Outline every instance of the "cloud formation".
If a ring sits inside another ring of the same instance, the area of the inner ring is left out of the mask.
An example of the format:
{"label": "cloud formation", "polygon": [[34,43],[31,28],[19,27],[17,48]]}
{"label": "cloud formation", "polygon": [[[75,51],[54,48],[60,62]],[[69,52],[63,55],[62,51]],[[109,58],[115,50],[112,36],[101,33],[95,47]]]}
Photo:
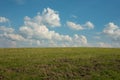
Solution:
{"label": "cloud formation", "polygon": [[4,26],[0,26],[0,38],[8,39],[14,41],[22,41],[23,39],[24,38],[20,35],[15,33],[13,28],[9,28]]}
{"label": "cloud formation", "polygon": [[0,32],[13,33],[14,31],[14,29],[12,28],[7,27],[3,26],[0,26]]}
{"label": "cloud formation", "polygon": [[102,33],[107,37],[109,38],[109,40],[113,41],[111,43],[114,47],[117,46],[115,47],[120,46],[120,27],[112,22],[111,22],[109,23],[106,25],[105,24],[105,28],[104,28]]}
{"label": "cloud formation", "polygon": [[84,28],[80,25],[70,21],[67,21],[67,26],[74,30],[83,30]]}
{"label": "cloud formation", "polygon": [[[27,40],[31,40],[30,39],[37,42],[40,45],[53,46],[69,46],[73,45],[74,42],[75,46],[79,46],[82,45],[87,44],[87,40],[85,36],[80,36],[82,35],[78,36],[77,34],[72,37],[71,37],[68,35],[63,35],[58,33],[53,30],[49,30],[49,28],[47,28],[51,25],[52,26],[60,26],[60,24],[57,24],[51,23],[54,22],[54,19],[59,23],[59,20],[61,19],[55,18],[55,16],[52,20],[52,18],[50,20],[49,18],[49,17],[54,17],[53,16],[54,15],[50,15],[47,17],[46,15],[48,15],[49,11],[44,11],[47,12],[42,16],[38,15],[33,18],[27,17],[25,17],[24,21],[24,25],[19,28],[20,34],[25,38],[27,38]],[[46,18],[44,21],[43,19],[42,21],[42,19],[43,16],[46,16]],[[45,23],[49,23],[49,25],[47,24]],[[46,20],[47,19],[49,19],[49,22],[48,20]],[[52,12],[54,12],[53,9]],[[43,9],[46,10],[48,9]],[[58,19],[58,21],[56,20]],[[47,42],[47,45],[46,44]]]}
{"label": "cloud formation", "polygon": [[[4,17],[0,17],[0,24],[1,22],[0,29],[0,47],[73,47],[84,46],[101,47],[120,47],[120,27],[112,22],[109,22],[105,27],[102,32],[102,36],[100,36],[100,34],[93,38],[97,40],[96,41],[92,43],[89,43],[89,42],[86,37],[86,36],[78,34],[68,35],[70,34],[64,34],[64,35],[59,33],[54,30],[55,27],[60,27],[62,28],[60,21],[59,13],[56,11],[50,8],[47,8],[42,11],[44,12],[39,13],[35,16],[33,17],[25,16],[24,19],[24,24],[21,25],[18,30],[9,26],[9,28],[6,24],[7,22],[11,22],[10,21],[8,18]],[[93,23],[89,21],[84,24],[80,25],[70,21],[67,21],[66,23],[71,29],[76,30],[94,29],[94,25]],[[101,40],[103,37],[110,40],[110,42],[106,42],[105,39]]]}
{"label": "cloud formation", "polygon": [[53,10],[49,8],[46,9],[45,8],[42,14],[42,18],[43,22],[47,24],[52,27],[60,26],[61,25],[60,22],[60,18],[58,12]]}
{"label": "cloud formation", "polygon": [[58,13],[57,12],[57,11],[52,10],[54,9],[47,8],[43,10],[45,11],[42,12],[42,15],[39,11],[36,17],[35,15],[35,17],[31,19],[31,18],[27,16],[24,18],[25,22],[24,20],[25,25],[29,25],[32,26],[30,25],[34,26],[37,25],[35,26],[40,25],[47,25],[47,27],[57,27],[61,26],[60,22],[60,18]]}
{"label": "cloud formation", "polygon": [[80,30],[89,29],[93,29],[94,27],[93,23],[92,23],[89,21],[82,25],[74,23],[75,22],[67,21],[67,23],[66,23],[68,27],[69,27],[74,30]]}
{"label": "cloud formation", "polygon": [[83,25],[84,29],[94,29],[94,24],[91,22],[89,21],[87,22]]}
{"label": "cloud formation", "polygon": [[[80,35],[76,34],[72,36],[59,34],[60,33],[53,31],[55,30],[50,30],[49,27],[57,27],[61,25],[60,22],[59,14],[55,11],[53,9],[47,8],[46,10],[45,8],[41,15],[40,13],[35,16],[36,17],[31,18],[27,16],[24,18],[24,22],[23,26],[20,26],[18,31],[12,28],[4,26],[0,26],[0,41],[4,43],[0,43],[0,45],[10,47],[35,47],[33,46],[38,47],[36,46],[43,47],[53,47],[57,46],[55,47],[62,46],[63,47],[68,46],[83,46],[87,45],[87,39],[84,35]],[[5,42],[4,41],[10,42],[12,44],[8,44]],[[12,46],[9,45],[14,45]]]}
{"label": "cloud formation", "polygon": [[9,22],[9,21],[10,20],[5,17],[0,17],[0,23],[4,23]]}
{"label": "cloud formation", "polygon": [[107,24],[103,31],[103,35],[104,34],[110,38],[115,42],[118,42],[120,45],[120,27],[116,25],[112,22],[111,22]]}

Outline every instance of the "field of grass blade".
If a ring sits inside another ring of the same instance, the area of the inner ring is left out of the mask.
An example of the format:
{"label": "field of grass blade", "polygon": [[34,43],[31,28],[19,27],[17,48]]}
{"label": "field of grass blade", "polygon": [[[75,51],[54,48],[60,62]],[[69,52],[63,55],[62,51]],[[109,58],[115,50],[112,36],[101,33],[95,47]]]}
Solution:
{"label": "field of grass blade", "polygon": [[120,80],[120,48],[1,48],[0,51],[0,80]]}

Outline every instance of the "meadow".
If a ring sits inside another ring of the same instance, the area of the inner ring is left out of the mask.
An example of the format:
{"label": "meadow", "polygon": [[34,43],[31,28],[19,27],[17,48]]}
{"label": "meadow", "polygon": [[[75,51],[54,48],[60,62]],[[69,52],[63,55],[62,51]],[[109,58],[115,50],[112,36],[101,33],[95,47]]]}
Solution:
{"label": "meadow", "polygon": [[0,51],[0,80],[120,80],[120,48],[1,48]]}

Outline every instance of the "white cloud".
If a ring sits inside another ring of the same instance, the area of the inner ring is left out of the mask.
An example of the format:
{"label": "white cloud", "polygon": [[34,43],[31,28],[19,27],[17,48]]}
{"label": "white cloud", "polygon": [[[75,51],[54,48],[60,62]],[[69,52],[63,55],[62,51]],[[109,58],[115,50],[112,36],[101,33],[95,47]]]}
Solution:
{"label": "white cloud", "polygon": [[79,35],[75,34],[73,40],[74,42],[82,44],[87,44],[87,40],[85,36],[81,35]]}
{"label": "white cloud", "polygon": [[83,30],[84,28],[80,25],[70,21],[67,21],[67,27],[68,25],[71,29],[78,30]]}
{"label": "white cloud", "polygon": [[9,28],[4,26],[0,26],[0,32],[1,30],[0,34],[0,38],[5,38],[15,41],[13,40],[17,41],[21,41],[25,39],[21,36],[22,35],[16,34],[14,33],[14,29],[13,28]]}
{"label": "white cloud", "polygon": [[[65,42],[65,44],[68,43],[72,42],[72,44],[75,40],[75,43],[78,43],[78,40],[80,44],[84,43],[82,44],[86,43],[85,40],[86,42],[86,38],[85,37],[76,35],[78,37],[71,37],[68,35],[62,35],[54,31],[50,31],[46,26],[47,25],[42,25],[44,24],[37,22],[39,21],[33,20],[36,18],[32,19],[31,19],[27,17],[27,21],[25,18],[25,25],[21,27],[20,27],[19,31],[20,30],[21,35],[29,39],[33,39],[38,41],[36,42],[40,44],[41,41],[43,40],[48,42],[48,44],[51,44],[52,41],[52,44],[59,46],[58,42],[59,43],[63,44]],[[61,43],[62,41],[63,43]]]}
{"label": "white cloud", "polygon": [[9,28],[4,26],[0,26],[0,30],[1,32],[12,33],[14,32],[14,29],[13,28]]}
{"label": "white cloud", "polygon": [[[118,29],[120,28],[112,22],[111,22],[109,23],[108,23],[103,31],[104,33],[109,35],[113,35],[117,32],[116,31],[118,31]],[[118,35],[119,33],[118,32],[117,33]]]}
{"label": "white cloud", "polygon": [[[45,8],[41,16],[39,13],[38,15],[32,18],[31,18],[27,16],[24,18],[24,22],[23,26],[19,27],[19,30],[16,31],[15,29],[9,27],[1,26],[0,29],[0,41],[4,43],[0,44],[1,45],[5,44],[6,46],[10,47],[10,45],[15,47],[35,47],[39,46],[44,47],[56,47],[60,46],[64,47],[69,46],[86,46],[87,44],[87,38],[85,36],[76,34],[72,36],[67,35],[63,35],[56,32],[57,31],[51,30],[49,29],[50,25],[52,27],[60,26],[60,19],[58,13],[57,13],[53,10],[49,8],[46,9]],[[8,44],[8,42],[12,42],[10,43],[12,44]],[[3,42],[3,40],[6,41],[7,41],[7,42]]]}
{"label": "white cloud", "polygon": [[[61,34],[54,32],[56,31],[50,31],[47,27],[51,25],[52,26],[60,26],[59,20],[60,20],[56,14],[55,14],[54,10],[53,10],[49,8],[45,9],[44,9],[42,17],[40,14],[39,14],[33,18],[31,18],[27,16],[24,18],[24,25],[22,27],[21,26],[19,30],[21,34],[25,37],[38,40],[41,39],[51,40],[52,39],[61,41],[59,40],[71,40],[71,38],[67,35],[59,35]],[[46,15],[46,19],[44,18]],[[49,23],[49,25],[47,24],[45,23]],[[51,19],[50,17],[51,15]],[[50,20],[47,20],[48,19]]]}
{"label": "white cloud", "polygon": [[119,27],[112,22],[111,22],[107,24],[103,31],[103,35],[104,34],[110,38],[115,42],[120,43],[120,27]]}
{"label": "white cloud", "polygon": [[120,47],[120,27],[112,22],[110,22],[106,25],[105,26],[105,27],[102,32],[104,38],[108,39],[109,40],[109,44],[113,47]]}
{"label": "white cloud", "polygon": [[12,33],[13,34],[9,34],[5,33],[1,36],[8,39],[9,39],[13,41],[24,41],[24,39],[21,35]]}
{"label": "white cloud", "polygon": [[27,17],[24,18],[25,22],[24,20],[24,25],[19,28],[20,34],[26,38],[26,40],[30,40],[32,41],[31,44],[34,40],[34,43],[36,40],[36,43],[40,46],[73,46],[73,44],[77,46],[87,45],[85,44],[87,44],[87,40],[85,36],[81,35],[77,35],[77,34],[72,37],[71,37],[68,35],[62,35],[58,33],[53,30],[49,30],[48,27],[50,25],[45,24],[45,22],[43,22],[42,18],[43,17],[39,15],[41,14],[38,15],[33,18]]}
{"label": "white cloud", "polygon": [[[45,8],[41,15],[39,12],[36,17],[35,15],[35,17],[31,19],[31,18],[27,16],[24,18],[25,22],[24,20],[25,25],[31,25],[31,24],[35,26],[36,25],[36,26],[39,25],[47,25],[47,27],[57,27],[61,26],[60,22],[60,18],[58,13],[52,9],[48,8],[46,10]],[[32,22],[31,23],[31,21],[32,21]],[[36,23],[37,23],[38,24],[36,24]]]}
{"label": "white cloud", "polygon": [[53,27],[60,26],[61,25],[60,22],[59,14],[55,11],[49,8],[46,9],[45,8],[42,14],[43,20],[46,24],[47,24]]}
{"label": "white cloud", "polygon": [[93,29],[94,27],[93,23],[92,23],[89,21],[82,25],[74,23],[75,22],[67,21],[67,23],[66,23],[68,27],[69,27],[74,30],[80,30],[89,29]]}
{"label": "white cloud", "polygon": [[89,21],[85,23],[84,27],[86,27],[86,29],[93,29],[94,28],[94,24]]}
{"label": "white cloud", "polygon": [[15,29],[6,27],[4,26],[0,26],[0,47],[14,47],[18,46],[17,43],[20,42],[24,41],[25,40],[20,34],[16,34],[15,31]]}
{"label": "white cloud", "polygon": [[9,21],[10,20],[5,17],[0,17],[0,23],[4,23],[9,22]]}

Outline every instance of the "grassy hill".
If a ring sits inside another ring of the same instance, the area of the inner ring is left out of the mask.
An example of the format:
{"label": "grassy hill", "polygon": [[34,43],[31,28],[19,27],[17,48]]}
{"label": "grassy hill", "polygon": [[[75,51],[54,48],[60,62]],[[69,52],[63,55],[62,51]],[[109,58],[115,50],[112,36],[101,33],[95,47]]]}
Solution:
{"label": "grassy hill", "polygon": [[0,49],[0,80],[120,80],[120,47],[119,49],[111,48],[107,49],[109,48],[3,48],[5,49]]}

